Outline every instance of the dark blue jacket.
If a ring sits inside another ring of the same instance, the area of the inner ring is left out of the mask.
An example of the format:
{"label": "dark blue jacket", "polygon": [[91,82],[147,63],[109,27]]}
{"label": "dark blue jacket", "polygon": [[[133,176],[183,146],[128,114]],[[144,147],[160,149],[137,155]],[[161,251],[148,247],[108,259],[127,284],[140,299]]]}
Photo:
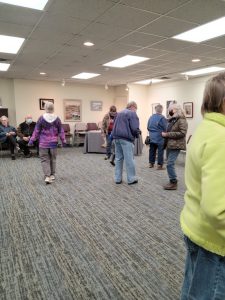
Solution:
{"label": "dark blue jacket", "polygon": [[[4,143],[5,141],[6,143],[7,138],[6,133],[13,132],[17,133],[16,132],[16,129],[13,127],[9,125],[6,127],[1,124],[0,125],[0,142]],[[12,137],[16,138],[16,134],[15,136]]]}
{"label": "dark blue jacket", "polygon": [[125,109],[120,112],[117,115],[114,125],[112,133],[113,139],[123,139],[134,143],[134,139],[138,136],[140,132],[139,127],[139,119],[137,115],[134,111],[127,109]]}
{"label": "dark blue jacket", "polygon": [[163,115],[159,114],[153,114],[149,119],[148,121],[147,128],[149,132],[150,138],[150,142],[153,143],[158,144],[162,144],[164,143],[164,139],[161,134],[163,131],[165,132],[167,128],[167,121],[165,117]]}

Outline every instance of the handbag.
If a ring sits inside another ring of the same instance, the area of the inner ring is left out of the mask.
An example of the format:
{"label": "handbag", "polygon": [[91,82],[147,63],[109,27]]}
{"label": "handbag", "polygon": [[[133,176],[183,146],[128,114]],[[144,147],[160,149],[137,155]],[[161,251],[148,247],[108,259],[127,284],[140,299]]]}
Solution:
{"label": "handbag", "polygon": [[148,136],[146,136],[145,141],[145,145],[150,145],[150,137]]}

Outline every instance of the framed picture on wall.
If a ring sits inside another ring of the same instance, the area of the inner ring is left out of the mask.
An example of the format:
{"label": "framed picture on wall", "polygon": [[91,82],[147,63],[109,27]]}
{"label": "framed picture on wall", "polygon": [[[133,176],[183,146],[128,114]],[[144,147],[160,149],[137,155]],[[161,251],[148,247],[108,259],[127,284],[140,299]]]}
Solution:
{"label": "framed picture on wall", "polygon": [[153,103],[152,106],[152,114],[155,114],[155,107],[161,103]]}
{"label": "framed picture on wall", "polygon": [[81,100],[69,99],[65,99],[63,102],[64,117],[64,121],[69,122],[77,122],[81,121],[81,105],[82,101]]}
{"label": "framed picture on wall", "polygon": [[184,102],[183,104],[183,108],[185,112],[186,118],[193,118],[193,102]]}
{"label": "framed picture on wall", "polygon": [[178,102],[175,100],[167,100],[166,103],[166,115],[168,119],[169,115],[169,108],[171,104],[174,104]]}
{"label": "framed picture on wall", "polygon": [[45,108],[45,104],[46,102],[50,102],[54,103],[54,99],[42,98],[39,99],[39,104],[40,110],[44,110]]}
{"label": "framed picture on wall", "polygon": [[102,111],[102,107],[103,105],[102,101],[91,101],[90,104],[90,110],[93,111]]}

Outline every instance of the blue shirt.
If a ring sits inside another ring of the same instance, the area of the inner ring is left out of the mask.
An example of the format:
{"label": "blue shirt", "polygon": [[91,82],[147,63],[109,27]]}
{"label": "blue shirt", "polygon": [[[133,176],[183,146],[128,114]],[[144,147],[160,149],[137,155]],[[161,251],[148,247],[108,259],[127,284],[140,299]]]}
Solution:
{"label": "blue shirt", "polygon": [[163,115],[159,114],[156,113],[151,116],[148,121],[147,128],[148,129],[151,143],[159,144],[164,143],[164,139],[161,134],[164,130],[165,132],[167,128],[167,121],[165,117]]}

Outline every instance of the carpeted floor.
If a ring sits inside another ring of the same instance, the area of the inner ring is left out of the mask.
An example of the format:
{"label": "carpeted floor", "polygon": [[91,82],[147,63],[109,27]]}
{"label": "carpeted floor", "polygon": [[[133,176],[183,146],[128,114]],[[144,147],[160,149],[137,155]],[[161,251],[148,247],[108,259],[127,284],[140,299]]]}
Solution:
{"label": "carpeted floor", "polygon": [[104,154],[82,154],[82,148],[66,148],[58,150],[56,183],[45,185],[39,158],[34,157],[27,159],[19,156],[14,162],[6,153],[1,153],[0,162],[1,177],[0,182],[0,244],[0,300],[7,300],[73,300],[89,299],[164,300],[178,300],[182,281],[185,253],[179,222],[179,216],[183,203],[184,186],[183,179],[184,169],[182,165],[177,166],[179,177],[179,187],[177,191],[164,191],[161,186],[167,182],[167,171],[158,171],[148,168],[147,148],[143,155],[136,158],[137,173],[139,178],[139,184],[131,186],[126,185],[126,176],[122,185],[116,185],[113,181],[113,168],[108,161],[103,160]]}

